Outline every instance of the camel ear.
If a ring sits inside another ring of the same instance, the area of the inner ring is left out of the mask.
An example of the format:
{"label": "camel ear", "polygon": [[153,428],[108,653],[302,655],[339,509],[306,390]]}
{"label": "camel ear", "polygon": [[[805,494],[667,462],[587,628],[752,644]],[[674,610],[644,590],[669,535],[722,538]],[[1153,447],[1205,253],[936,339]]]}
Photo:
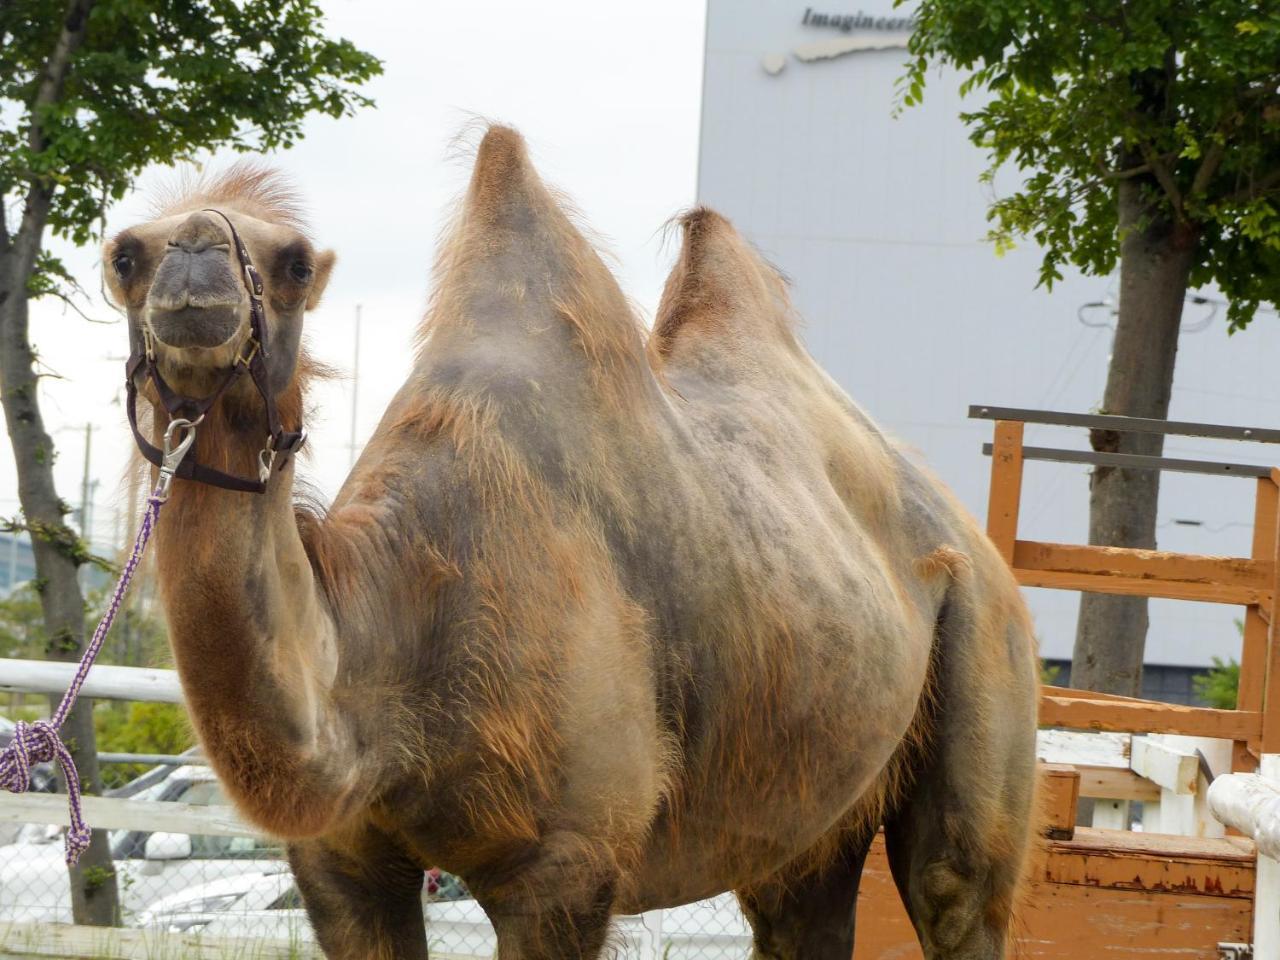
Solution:
{"label": "camel ear", "polygon": [[307,300],[305,309],[309,311],[318,306],[326,288],[337,255],[331,250],[325,250],[318,255],[315,262],[312,284]]}

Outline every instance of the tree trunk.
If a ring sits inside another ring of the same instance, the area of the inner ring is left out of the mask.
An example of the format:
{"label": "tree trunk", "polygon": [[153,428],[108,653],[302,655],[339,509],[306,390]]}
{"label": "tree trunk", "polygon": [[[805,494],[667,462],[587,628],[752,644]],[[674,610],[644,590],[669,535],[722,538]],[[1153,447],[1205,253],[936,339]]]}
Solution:
{"label": "tree trunk", "polygon": [[[1197,241],[1189,227],[1154,216],[1137,179],[1120,183],[1118,194],[1121,243],[1119,312],[1101,413],[1167,419],[1184,298]],[[1148,599],[1084,593],[1081,600],[1070,682],[1074,687],[1130,696],[1140,696],[1145,640],[1148,627]],[[1154,549],[1159,471],[1094,467],[1090,487],[1090,544]],[[1163,436],[1092,430],[1091,443],[1095,450],[1159,456],[1163,449]]]}
{"label": "tree trunk", "polygon": [[[38,383],[29,336],[29,317],[26,285],[33,258],[16,254],[17,242],[0,252],[0,397],[15,459],[21,506],[31,537],[40,597],[51,659],[78,661],[85,642],[84,603],[77,577],[77,564],[69,546],[76,539],[63,520],[68,509],[55,490],[53,474],[54,446],[45,429],[38,402]],[[69,869],[74,922],[81,924],[110,925],[118,922],[119,912],[116,878],[105,831],[94,830],[91,843],[76,866]],[[84,793],[101,792],[91,701],[82,699],[67,717],[61,735],[74,758]]]}

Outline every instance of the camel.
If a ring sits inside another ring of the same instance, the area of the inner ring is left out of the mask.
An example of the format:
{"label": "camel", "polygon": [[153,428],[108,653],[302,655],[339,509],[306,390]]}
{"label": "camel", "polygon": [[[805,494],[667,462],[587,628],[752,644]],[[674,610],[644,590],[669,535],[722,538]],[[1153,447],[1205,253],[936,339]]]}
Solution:
{"label": "camel", "polygon": [[[599,255],[531,165],[519,134],[494,125],[478,144],[472,178],[443,244],[412,370],[327,511],[296,502],[293,461],[273,471],[261,495],[177,479],[156,531],[158,586],[187,703],[206,756],[244,817],[282,839],[319,942],[328,958],[424,958],[423,869],[437,866],[462,877],[494,924],[501,960],[598,957],[613,915],[676,905],[734,890],[751,925],[756,958],[847,960],[853,947],[858,879],[873,836],[883,826],[894,877],[929,959],[1001,958],[1030,833],[1037,675],[1032,629],[1017,586],[986,536],[944,490],[855,406],[799,344],[784,282],[721,215],[697,208],[677,220],[683,245],[648,336]],[[284,427],[297,430],[316,368],[301,345],[303,315],[320,300],[335,257],[313,245],[291,193],[273,172],[239,165],[107,241],[103,266],[112,296],[126,308],[133,347],[149,341],[165,380],[184,396],[205,397],[249,348],[249,303],[227,224],[233,224],[264,279],[270,385]],[[252,477],[267,433],[262,396],[242,377],[199,423],[193,453],[202,465]],[[169,420],[150,383],[137,383],[153,405],[156,444]]]}

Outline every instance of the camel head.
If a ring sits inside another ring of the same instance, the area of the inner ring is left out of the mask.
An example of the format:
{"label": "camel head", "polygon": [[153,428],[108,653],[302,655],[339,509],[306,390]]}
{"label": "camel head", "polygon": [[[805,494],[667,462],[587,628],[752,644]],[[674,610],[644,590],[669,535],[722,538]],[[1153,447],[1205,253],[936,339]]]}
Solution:
{"label": "camel head", "polygon": [[246,347],[250,332],[250,300],[245,278],[228,226],[218,210],[234,225],[262,279],[268,341],[270,382],[277,393],[291,382],[297,369],[304,312],[318,304],[334,261],[333,252],[318,250],[308,237],[292,192],[276,173],[254,165],[238,164],[217,178],[199,184],[157,210],[155,218],[122,231],[105,244],[103,262],[106,285],[113,299],[127,310],[131,344],[135,349],[149,336],[163,374],[176,390],[196,397],[209,393]]}

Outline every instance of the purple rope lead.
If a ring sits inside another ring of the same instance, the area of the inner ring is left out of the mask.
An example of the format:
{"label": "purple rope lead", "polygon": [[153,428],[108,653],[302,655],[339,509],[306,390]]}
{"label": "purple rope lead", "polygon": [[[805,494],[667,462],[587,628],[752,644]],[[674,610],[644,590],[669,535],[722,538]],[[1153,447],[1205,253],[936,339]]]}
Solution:
{"label": "purple rope lead", "polygon": [[59,731],[72,707],[104,642],[140,561],[167,494],[167,478],[162,476],[161,483],[149,498],[132,552],[120,576],[107,609],[97,626],[70,685],[49,721],[18,722],[11,742],[0,754],[0,787],[13,793],[24,793],[30,786],[31,765],[56,760],[61,768],[67,784],[70,814],[70,825],[65,838],[67,863],[73,866],[90,843],[91,831],[83,819],[79,778],[70,752],[59,736]]}

